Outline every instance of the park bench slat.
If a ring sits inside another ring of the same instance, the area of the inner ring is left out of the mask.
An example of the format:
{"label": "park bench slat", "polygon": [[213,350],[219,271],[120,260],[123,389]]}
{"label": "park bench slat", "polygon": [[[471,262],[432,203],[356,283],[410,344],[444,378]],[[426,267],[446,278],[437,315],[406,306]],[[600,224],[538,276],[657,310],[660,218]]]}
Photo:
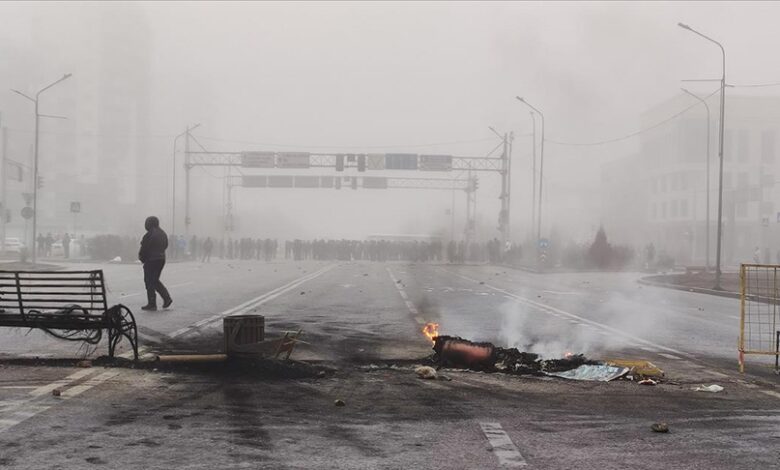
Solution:
{"label": "park bench slat", "polygon": [[70,271],[48,272],[20,271],[0,271],[0,326],[13,327],[38,328],[50,332],[54,330],[79,331],[108,330],[109,356],[113,357],[116,345],[123,336],[129,340],[133,349],[135,359],[138,359],[137,329],[132,312],[123,305],[118,305],[108,308],[104,278],[102,270],[92,271]]}

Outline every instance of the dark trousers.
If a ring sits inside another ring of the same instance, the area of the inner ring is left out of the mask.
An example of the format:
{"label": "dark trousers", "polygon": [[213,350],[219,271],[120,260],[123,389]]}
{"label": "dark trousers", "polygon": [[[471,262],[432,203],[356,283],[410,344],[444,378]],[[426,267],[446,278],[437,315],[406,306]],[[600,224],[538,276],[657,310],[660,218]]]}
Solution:
{"label": "dark trousers", "polygon": [[169,292],[160,280],[161,273],[165,264],[165,259],[159,260],[150,260],[143,264],[144,274],[144,280],[147,293],[148,305],[156,306],[156,293],[159,293],[165,303],[170,299]]}

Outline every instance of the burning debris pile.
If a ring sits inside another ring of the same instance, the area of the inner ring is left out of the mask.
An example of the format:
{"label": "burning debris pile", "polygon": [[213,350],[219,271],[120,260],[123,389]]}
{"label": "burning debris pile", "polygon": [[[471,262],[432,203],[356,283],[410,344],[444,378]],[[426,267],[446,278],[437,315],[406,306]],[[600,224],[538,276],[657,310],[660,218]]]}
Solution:
{"label": "burning debris pile", "polygon": [[574,380],[609,381],[623,377],[634,379],[653,377],[653,384],[657,383],[658,378],[663,376],[663,372],[648,362],[618,360],[605,362],[590,360],[583,355],[567,353],[561,359],[543,359],[537,354],[520,351],[516,348],[503,348],[487,342],[474,342],[455,336],[439,335],[437,323],[427,323],[421,331],[433,344],[434,353],[430,358],[437,368],[457,368],[488,372],[499,372],[517,375],[542,375],[555,376]]}
{"label": "burning debris pile", "polygon": [[433,336],[433,348],[435,353],[432,358],[438,367],[453,368],[461,368],[489,372],[501,372],[520,375],[552,373],[566,371],[577,368],[583,365],[597,365],[601,363],[587,359],[582,355],[576,355],[570,354],[563,358],[545,360],[540,358],[537,354],[520,351],[516,348],[502,348],[486,342],[473,342],[457,336]]}

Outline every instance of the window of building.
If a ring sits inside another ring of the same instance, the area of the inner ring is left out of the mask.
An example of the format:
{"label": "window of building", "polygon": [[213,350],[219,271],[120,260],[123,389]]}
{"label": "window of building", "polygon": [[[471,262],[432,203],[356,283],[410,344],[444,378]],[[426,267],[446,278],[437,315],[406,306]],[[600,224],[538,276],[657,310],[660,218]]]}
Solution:
{"label": "window of building", "polygon": [[663,202],[661,206],[661,217],[662,219],[666,219],[667,217],[667,202]]}
{"label": "window of building", "polygon": [[672,200],[670,206],[670,218],[674,218],[678,217],[678,211],[679,207],[678,200]]}
{"label": "window of building", "polygon": [[[732,173],[728,172],[724,172],[723,179],[723,188],[729,190],[727,189],[732,189]],[[717,188],[717,180],[715,183],[715,188]]]}
{"label": "window of building", "polygon": [[660,188],[660,192],[665,193],[667,190],[667,176],[663,175],[659,177]]}
{"label": "window of building", "polygon": [[739,130],[737,136],[737,157],[738,161],[743,162],[747,162],[749,159],[749,134],[747,130]]}
{"label": "window of building", "polygon": [[761,141],[761,161],[764,163],[774,163],[775,159],[775,129],[767,129],[762,132]]}
{"label": "window of building", "polygon": [[749,185],[749,176],[747,172],[741,172],[738,174],[737,185],[737,189],[746,189]]}
{"label": "window of building", "polygon": [[675,191],[679,190],[679,175],[676,173],[674,173],[670,175],[670,189],[671,191]]}
{"label": "window of building", "polygon": [[684,173],[680,173],[679,177],[680,181],[680,189],[683,190],[687,190],[689,186],[688,185],[688,173],[682,172]]}
{"label": "window of building", "polygon": [[656,203],[652,203],[651,208],[651,217],[653,220],[657,219],[657,205]]}
{"label": "window of building", "polygon": [[680,201],[680,216],[685,218],[688,217],[688,199],[684,199]]}
{"label": "window of building", "polygon": [[748,217],[747,216],[747,203],[743,202],[740,202],[736,204],[736,216],[742,218]]}
{"label": "window of building", "polygon": [[731,160],[731,158],[733,151],[733,130],[726,129],[724,133],[724,160],[727,161]]}

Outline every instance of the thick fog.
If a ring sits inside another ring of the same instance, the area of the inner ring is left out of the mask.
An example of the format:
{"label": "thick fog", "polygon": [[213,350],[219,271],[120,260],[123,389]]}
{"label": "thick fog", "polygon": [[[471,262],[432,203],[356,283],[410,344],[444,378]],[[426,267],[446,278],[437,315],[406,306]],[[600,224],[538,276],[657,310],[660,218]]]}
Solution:
{"label": "thick fog", "polygon": [[[68,119],[40,118],[39,172],[45,179],[39,195],[39,232],[140,233],[144,216],[156,213],[167,228],[173,215],[173,139],[196,123],[189,143],[190,151],[238,152],[251,150],[362,153],[409,153],[483,157],[502,143],[490,129],[515,134],[512,147],[511,240],[524,243],[531,234],[531,110],[514,98],[520,95],[544,113],[546,126],[542,235],[566,242],[591,240],[602,223],[610,239],[639,249],[651,241],[670,251],[679,244],[665,232],[642,229],[652,224],[650,199],[622,205],[633,191],[649,191],[651,182],[636,175],[659,167],[672,150],[647,151],[654,139],[695,142],[684,148],[703,157],[687,170],[703,169],[705,129],[703,108],[679,90],[682,85],[702,97],[718,91],[718,81],[682,82],[688,79],[720,79],[720,49],[676,25],[684,22],[724,44],[729,85],[770,84],[780,81],[780,66],[774,58],[779,37],[780,4],[739,2],[647,3],[482,2],[286,3],[170,2],[136,3],[6,3],[0,4],[0,126],[6,130],[5,157],[13,161],[6,190],[7,236],[23,237],[26,229],[19,212],[30,189],[34,123],[34,105],[11,89],[30,95],[67,73],[73,76],[40,96],[40,112]],[[408,189],[307,189],[231,188],[234,232],[225,232],[226,176],[253,173],[247,169],[214,166],[191,168],[191,234],[292,238],[362,238],[374,234],[429,234],[462,239],[466,204],[464,191]],[[728,88],[726,98],[755,97],[755,105],[735,105],[725,124],[751,123],[750,152],[760,156],[761,132],[780,127],[779,87]],[[478,173],[476,232],[480,240],[497,237],[500,179],[497,173]],[[184,232],[184,137],[176,142],[176,225]],[[711,162],[716,162],[718,93],[707,98],[712,111]],[[465,177],[465,173],[384,172],[375,176]],[[757,226],[780,209],[763,207],[747,218]],[[331,168],[271,171],[283,174],[333,175]],[[751,248],[771,236],[756,229],[755,238],[742,243]],[[749,171],[751,184],[763,172],[774,175],[772,167]],[[702,250],[694,246],[681,255],[697,261]],[[83,211],[73,216],[66,204],[79,201]],[[541,121],[537,121],[537,159],[541,150]],[[690,204],[702,208],[703,196]],[[691,106],[689,111],[656,127]]]}

